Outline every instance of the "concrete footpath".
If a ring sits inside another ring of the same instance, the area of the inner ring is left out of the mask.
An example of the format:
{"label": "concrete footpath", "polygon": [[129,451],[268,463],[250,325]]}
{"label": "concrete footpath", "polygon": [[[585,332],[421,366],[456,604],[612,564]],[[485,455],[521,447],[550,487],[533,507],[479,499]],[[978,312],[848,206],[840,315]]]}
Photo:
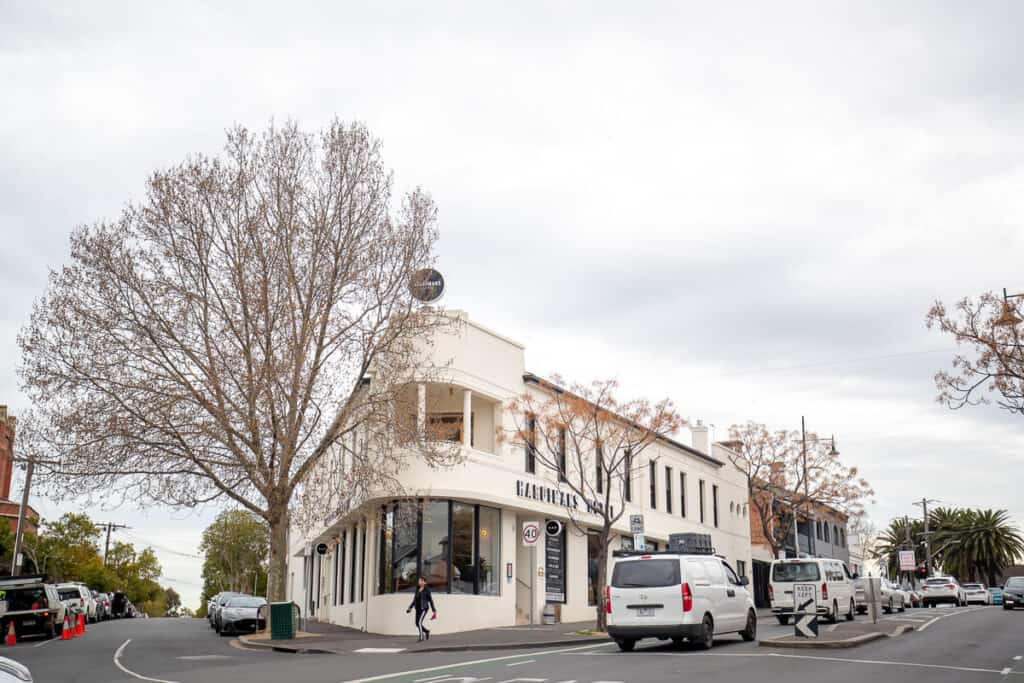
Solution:
{"label": "concrete footpath", "polygon": [[291,640],[270,640],[268,632],[240,636],[239,640],[246,646],[271,649],[282,652],[339,654],[358,653],[451,652],[483,650],[523,649],[574,645],[608,641],[608,635],[587,633],[596,624],[592,621],[560,624],[509,627],[433,635],[428,641],[418,642],[415,633],[408,636],[389,636],[369,633],[328,624],[308,622],[304,631]]}

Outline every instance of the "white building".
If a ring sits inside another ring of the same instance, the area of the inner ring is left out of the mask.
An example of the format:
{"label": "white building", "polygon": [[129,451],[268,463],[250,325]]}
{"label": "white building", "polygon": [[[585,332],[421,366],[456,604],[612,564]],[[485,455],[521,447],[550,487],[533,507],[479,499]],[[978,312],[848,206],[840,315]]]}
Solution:
{"label": "white building", "polygon": [[[587,536],[570,523],[569,506],[586,507],[539,464],[531,473],[524,448],[496,435],[515,431],[515,421],[505,408],[511,399],[528,391],[543,391],[535,377],[524,369],[524,346],[463,317],[458,333],[438,338],[432,352],[439,364],[446,364],[444,383],[435,382],[413,388],[430,425],[451,425],[453,438],[461,440],[466,459],[454,468],[436,471],[414,462],[401,474],[404,487],[415,498],[397,501],[385,496],[369,500],[353,512],[310,534],[291,528],[287,596],[315,619],[379,633],[414,633],[413,619],[406,614],[417,575],[428,578],[440,614],[433,627],[440,633],[527,623],[531,610],[539,623],[545,604],[554,603],[563,622],[593,619],[595,608],[590,587],[594,554]],[[617,529],[628,544],[630,514],[644,514],[646,539],[664,549],[670,532],[710,533],[715,548],[741,575],[749,571],[751,554],[746,485],[742,474],[728,462],[724,445],[708,443],[707,427],[692,429],[692,446],[668,439],[651,444],[639,457],[656,465],[639,469],[643,477],[633,481],[633,496]],[[534,559],[519,539],[524,521],[563,521],[563,533],[552,537],[543,534]],[[328,546],[325,555],[315,552],[321,542]],[[586,512],[576,514],[577,522],[587,523]],[[657,478],[652,489],[649,477],[652,470]]]}

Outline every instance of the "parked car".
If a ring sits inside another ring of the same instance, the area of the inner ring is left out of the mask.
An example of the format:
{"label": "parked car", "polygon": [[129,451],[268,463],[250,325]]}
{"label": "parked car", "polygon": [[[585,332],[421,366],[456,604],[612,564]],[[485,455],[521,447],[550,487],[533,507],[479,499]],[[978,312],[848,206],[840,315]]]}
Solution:
{"label": "parked car", "polygon": [[268,603],[263,597],[243,596],[236,596],[229,599],[221,609],[218,616],[217,634],[251,632],[265,627],[265,617],[261,619],[260,608]]}
{"label": "parked car", "polygon": [[96,602],[96,621],[103,621],[111,618],[110,611],[110,594],[106,593],[96,592],[94,590],[93,595]]}
{"label": "parked car", "polygon": [[5,657],[0,657],[0,683],[33,683],[34,679],[29,669],[20,663]]}
{"label": "parked car", "polygon": [[994,587],[989,587],[990,599],[991,600],[990,604],[995,605],[1003,605],[1003,591],[1002,587],[998,586],[992,586]]}
{"label": "parked car", "polygon": [[76,583],[60,583],[56,587],[61,601],[66,605],[73,620],[77,620],[77,614],[86,615],[88,620],[88,610],[91,599],[91,594],[86,597],[88,590],[80,584]]}
{"label": "parked car", "polygon": [[904,584],[902,589],[906,596],[908,604],[912,607],[917,608],[922,606],[922,600],[920,591],[919,591],[909,584]]}
{"label": "parked car", "polygon": [[736,632],[746,641],[755,640],[757,625],[756,613],[746,577],[739,577],[727,563],[713,554],[672,552],[616,551],[610,584],[605,591],[608,634],[623,651],[631,651],[641,638],[671,639],[677,644],[686,639],[705,649],[710,648],[716,636]]}
{"label": "parked car", "polygon": [[976,603],[985,605],[990,604],[991,597],[987,589],[983,584],[977,583],[969,583],[962,586],[964,592],[966,604]]}
{"label": "parked car", "polygon": [[881,588],[881,602],[884,613],[892,614],[895,611],[903,612],[906,608],[906,597],[903,591],[898,585],[883,577],[880,582]]}
{"label": "parked car", "polygon": [[854,580],[845,564],[839,560],[807,557],[773,561],[770,569],[769,596],[772,612],[780,624],[786,625],[797,610],[793,588],[795,583],[814,583],[818,615],[831,622],[836,622],[841,614],[849,621],[853,620],[857,607]]}
{"label": "parked car", "polygon": [[130,604],[126,595],[122,592],[115,592],[111,594],[111,616],[114,618],[126,618],[129,616],[128,609]]}
{"label": "parked car", "polygon": [[1002,589],[1003,609],[1010,610],[1020,607],[1024,607],[1024,577],[1010,577],[1006,582]]}
{"label": "parked car", "polygon": [[40,634],[47,638],[52,638],[61,631],[66,610],[55,587],[45,582],[46,575],[25,575],[14,577],[0,577],[0,630],[5,636],[9,628],[9,624],[13,623],[16,635],[20,638],[27,635]]}
{"label": "parked car", "polygon": [[218,620],[221,609],[223,608],[227,601],[234,597],[239,597],[246,596],[247,594],[236,592],[221,592],[218,596],[212,608],[210,615],[211,627],[216,630],[218,627]]}
{"label": "parked car", "polygon": [[962,587],[954,576],[937,576],[926,579],[921,587],[922,591],[923,606],[932,607],[940,603],[952,603],[958,606],[966,605],[966,598]]}

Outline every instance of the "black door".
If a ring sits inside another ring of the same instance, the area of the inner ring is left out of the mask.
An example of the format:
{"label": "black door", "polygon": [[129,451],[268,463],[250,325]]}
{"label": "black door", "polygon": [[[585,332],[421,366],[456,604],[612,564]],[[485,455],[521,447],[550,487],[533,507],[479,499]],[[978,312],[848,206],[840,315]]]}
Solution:
{"label": "black door", "polygon": [[769,595],[768,590],[769,584],[770,564],[762,561],[752,560],[753,578],[753,586],[755,606],[759,608],[770,607]]}

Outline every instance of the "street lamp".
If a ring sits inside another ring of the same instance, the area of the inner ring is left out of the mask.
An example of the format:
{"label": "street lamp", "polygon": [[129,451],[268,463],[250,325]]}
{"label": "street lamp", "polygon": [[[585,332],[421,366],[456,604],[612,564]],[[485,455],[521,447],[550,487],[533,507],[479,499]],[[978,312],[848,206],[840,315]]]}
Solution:
{"label": "street lamp", "polygon": [[1013,327],[1024,321],[1016,313],[1014,307],[1010,304],[1009,299],[1014,298],[1024,298],[1024,293],[1009,295],[1004,287],[1003,292],[1003,301],[1002,310],[1000,315],[993,324],[1002,327]]}
{"label": "street lamp", "polygon": [[[804,492],[804,502],[806,503],[809,498],[809,487],[807,461],[807,444],[805,424],[805,417],[801,416],[802,463]],[[798,558],[799,556],[798,516],[796,508],[794,506],[794,530],[795,553]],[[831,437],[818,440],[828,442],[830,446],[829,456],[838,456],[839,452],[836,447],[836,440],[833,434]],[[812,532],[810,526],[808,528],[808,550],[812,550]]]}

